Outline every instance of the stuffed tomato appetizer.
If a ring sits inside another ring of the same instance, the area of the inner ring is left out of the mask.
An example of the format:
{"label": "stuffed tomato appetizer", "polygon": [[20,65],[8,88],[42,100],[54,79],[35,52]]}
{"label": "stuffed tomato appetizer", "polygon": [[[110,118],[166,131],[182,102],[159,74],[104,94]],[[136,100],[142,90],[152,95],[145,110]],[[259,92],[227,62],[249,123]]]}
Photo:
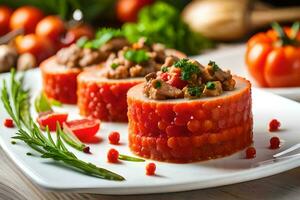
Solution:
{"label": "stuffed tomato appetizer", "polygon": [[167,55],[175,55],[185,57],[184,54],[175,50],[167,49],[162,44],[146,44],[145,38],[141,38],[138,42],[126,47],[115,53],[111,53],[104,65],[103,69],[86,71],[79,75],[78,80],[78,105],[81,115],[90,117],[106,121],[112,121],[127,122],[127,107],[126,96],[129,89],[134,86],[144,81],[144,76],[149,73],[159,71],[165,60]]}
{"label": "stuffed tomato appetizer", "polygon": [[57,100],[63,103],[72,104],[77,104],[77,76],[83,71],[90,68],[91,66],[100,65],[106,60],[111,52],[115,52],[130,44],[127,40],[117,32],[104,29],[106,30],[100,31],[98,38],[91,40],[87,40],[84,38],[79,39],[77,43],[65,48],[62,48],[55,56],[48,59],[43,62],[40,66],[42,74],[43,82],[43,89],[45,94],[49,97]]}
{"label": "stuffed tomato appetizer", "polygon": [[253,135],[252,131],[253,121],[251,107],[251,87],[250,82],[243,78],[236,76],[232,76],[230,72],[222,70],[215,62],[210,62],[206,68],[196,61],[185,59],[178,59],[174,57],[168,57],[165,62],[160,71],[151,73],[146,76],[146,83],[142,83],[130,89],[127,96],[128,108],[129,132],[129,146],[132,152],[142,157],[161,161],[182,163],[212,159],[226,156],[234,153],[252,144]]}

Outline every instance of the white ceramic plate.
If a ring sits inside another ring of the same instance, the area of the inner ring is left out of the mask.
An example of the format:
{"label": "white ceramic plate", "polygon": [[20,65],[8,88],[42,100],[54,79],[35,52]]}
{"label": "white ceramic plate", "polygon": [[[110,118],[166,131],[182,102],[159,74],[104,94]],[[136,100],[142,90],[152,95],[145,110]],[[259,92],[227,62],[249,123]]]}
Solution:
{"label": "white ceramic plate", "polygon": [[[245,77],[252,82],[253,87],[259,87],[255,82],[248,72],[244,61],[245,53],[245,49],[246,51],[245,45],[237,45],[239,46],[220,48],[219,50],[204,54],[204,55],[194,57],[202,63],[204,63],[204,64],[209,62],[209,60],[213,60],[217,62],[218,64],[224,68],[230,69],[233,73]],[[261,88],[266,91],[267,91],[295,100],[300,101],[300,87],[290,87],[288,88]]]}
{"label": "white ceramic plate", "polygon": [[[252,180],[272,175],[300,166],[300,161],[299,157],[293,157],[277,160],[279,161],[270,160],[272,155],[293,145],[300,142],[299,126],[300,108],[300,104],[290,100],[254,88],[253,93],[254,133],[255,141],[254,145],[257,150],[257,158],[248,160],[244,158],[244,152],[239,152],[229,157],[210,161],[187,164],[175,164],[156,162],[157,166],[157,176],[145,176],[145,166],[149,161],[145,163],[123,162],[119,164],[110,164],[106,162],[106,153],[112,146],[124,154],[131,154],[127,146],[127,125],[120,123],[101,123],[101,129],[97,134],[103,139],[100,144],[91,145],[91,150],[93,154],[89,155],[73,150],[76,155],[86,161],[89,161],[123,175],[127,181],[117,182],[104,180],[88,176],[54,164],[52,160],[42,159],[19,140],[16,145],[11,145],[11,137],[15,135],[16,129],[10,129],[6,128],[2,125],[3,119],[8,117],[1,104],[0,111],[0,144],[5,151],[21,170],[35,183],[44,188],[54,190],[83,192],[120,195],[121,194],[138,194],[182,191],[220,186]],[[40,89],[40,75],[38,70],[28,72],[25,80],[26,84],[30,86],[34,97]],[[121,145],[117,146],[108,145],[107,136],[112,129],[121,132]],[[282,124],[282,131],[270,134],[267,130],[268,124],[271,118],[276,118],[280,120]],[[278,150],[272,150],[268,149],[269,139],[276,135],[282,139],[282,147]],[[61,109],[70,111],[72,117],[78,117],[76,106],[66,106]],[[32,152],[35,156],[26,156],[26,152]],[[0,79],[7,78],[8,74],[0,76]],[[36,114],[33,111],[33,118]]]}

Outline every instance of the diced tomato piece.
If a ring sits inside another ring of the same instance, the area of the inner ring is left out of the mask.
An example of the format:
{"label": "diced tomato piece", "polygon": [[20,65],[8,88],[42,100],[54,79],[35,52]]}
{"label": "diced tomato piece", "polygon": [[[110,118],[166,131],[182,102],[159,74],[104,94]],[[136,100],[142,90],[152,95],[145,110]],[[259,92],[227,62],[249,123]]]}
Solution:
{"label": "diced tomato piece", "polygon": [[172,76],[171,77],[168,81],[168,83],[174,87],[181,89],[182,89],[187,85],[187,81],[185,81],[180,78],[180,74],[178,73],[177,73]]}
{"label": "diced tomato piece", "polygon": [[38,117],[37,122],[39,123],[40,127],[44,129],[45,127],[46,129],[47,125],[50,131],[55,131],[57,127],[56,128],[57,122],[62,126],[63,123],[67,121],[68,115],[67,113],[62,113],[50,112],[46,112],[48,113],[43,113]]}
{"label": "diced tomato piece", "polygon": [[160,76],[163,81],[168,81],[170,77],[169,73],[165,72],[166,73],[162,73],[161,76]]}
{"label": "diced tomato piece", "polygon": [[272,119],[269,124],[269,131],[272,132],[277,131],[279,128],[281,124],[280,123],[277,119]]}
{"label": "diced tomato piece", "polygon": [[107,154],[107,156],[108,162],[115,163],[117,163],[118,162],[119,152],[116,150],[112,148],[112,149],[109,150]]}
{"label": "diced tomato piece", "polygon": [[154,175],[155,175],[156,167],[155,163],[150,163],[146,165],[146,175],[151,175],[149,176]]}
{"label": "diced tomato piece", "polygon": [[100,139],[96,137],[95,136],[98,131],[100,127],[100,120],[84,118],[85,119],[83,119],[68,121],[64,124],[77,138],[83,142],[85,142],[90,143],[89,141],[93,141],[91,143],[94,143],[95,139],[96,138],[98,142],[99,140]]}
{"label": "diced tomato piece", "polygon": [[115,145],[119,144],[120,136],[119,132],[114,131],[110,133],[108,137],[110,144],[114,144]]}
{"label": "diced tomato piece", "polygon": [[9,118],[8,118],[4,120],[4,126],[8,128],[13,128],[14,126],[13,120]]}
{"label": "diced tomato piece", "polygon": [[246,157],[247,159],[251,159],[256,157],[256,149],[253,147],[248,147],[246,150]]}

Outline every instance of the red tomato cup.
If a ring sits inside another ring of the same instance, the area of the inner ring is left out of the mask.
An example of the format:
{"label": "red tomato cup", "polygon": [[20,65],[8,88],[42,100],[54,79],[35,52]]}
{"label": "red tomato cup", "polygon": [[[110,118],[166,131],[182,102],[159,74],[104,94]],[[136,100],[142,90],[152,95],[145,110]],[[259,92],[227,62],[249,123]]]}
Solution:
{"label": "red tomato cup", "polygon": [[245,148],[252,144],[253,135],[252,130],[253,122],[251,100],[251,87],[250,82],[242,78],[234,76],[236,83],[236,88],[232,91],[225,91],[222,95],[213,97],[208,97],[196,99],[182,99],[156,100],[150,99],[143,94],[143,88],[144,84],[140,84],[130,89],[127,96],[128,108],[129,134],[129,148],[136,154],[142,157],[161,161],[181,163],[212,159],[227,156]]}

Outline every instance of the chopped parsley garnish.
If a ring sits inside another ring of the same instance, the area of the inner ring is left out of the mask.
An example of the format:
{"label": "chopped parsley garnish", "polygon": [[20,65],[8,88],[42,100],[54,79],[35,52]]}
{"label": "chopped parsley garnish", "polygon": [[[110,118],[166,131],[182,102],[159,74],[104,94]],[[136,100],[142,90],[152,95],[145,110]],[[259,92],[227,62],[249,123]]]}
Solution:
{"label": "chopped parsley garnish", "polygon": [[206,84],[206,88],[211,90],[215,89],[215,83],[211,82],[207,82]]}
{"label": "chopped parsley garnish", "polygon": [[209,61],[208,65],[212,66],[213,71],[216,71],[220,69],[218,65],[213,61]]}
{"label": "chopped parsley garnish", "polygon": [[97,49],[113,38],[120,37],[124,36],[123,35],[122,31],[118,29],[106,28],[101,28],[96,34],[96,35],[95,39],[91,40],[89,40],[85,37],[80,38],[76,43],[80,48],[88,48]]}
{"label": "chopped parsley garnish", "polygon": [[193,73],[194,74],[199,74],[200,72],[200,70],[198,66],[189,62],[188,63],[188,59],[182,59],[178,61],[173,65],[176,67],[181,69],[181,78],[182,80],[186,80],[186,81],[190,79]]}
{"label": "chopped parsley garnish", "polygon": [[195,86],[192,87],[191,85],[189,88],[188,86],[188,91],[191,96],[197,97],[201,96],[203,89],[203,87]]}
{"label": "chopped parsley garnish", "polygon": [[149,60],[149,57],[146,51],[144,50],[127,50],[124,54],[125,59],[126,59],[133,62],[138,63],[140,63],[145,62]]}
{"label": "chopped parsley garnish", "polygon": [[165,66],[161,68],[161,71],[164,72],[168,72],[168,67]]}
{"label": "chopped parsley garnish", "polygon": [[120,65],[116,63],[112,63],[111,66],[112,69],[114,70]]}
{"label": "chopped parsley garnish", "polygon": [[161,88],[161,84],[162,85],[160,81],[156,81],[155,83],[155,87],[156,89]]}
{"label": "chopped parsley garnish", "polygon": [[83,48],[88,41],[88,38],[86,37],[81,37],[76,41],[76,45],[81,48]]}

